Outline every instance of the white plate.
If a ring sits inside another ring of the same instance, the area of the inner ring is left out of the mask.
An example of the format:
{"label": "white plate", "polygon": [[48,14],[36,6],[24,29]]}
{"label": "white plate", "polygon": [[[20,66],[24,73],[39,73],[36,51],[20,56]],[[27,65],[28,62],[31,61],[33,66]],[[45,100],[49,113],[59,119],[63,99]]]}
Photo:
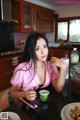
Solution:
{"label": "white plate", "polygon": [[69,104],[71,105],[67,107],[66,112],[66,113],[68,120],[74,120],[71,116],[71,110],[75,109],[75,107],[76,107],[80,108],[80,101],[79,103],[75,103]]}
{"label": "white plate", "polygon": [[[66,112],[69,107],[70,106],[74,104],[80,104],[80,102],[76,102],[74,103],[70,103],[64,106],[61,111],[61,116],[62,120],[69,120],[67,116],[67,112]],[[70,120],[71,120],[71,119],[70,118]]]}
{"label": "white plate", "polygon": [[66,110],[69,105],[70,104],[68,104],[64,106],[61,111],[61,116],[62,120],[68,120],[68,119],[66,115]]}
{"label": "white plate", "polygon": [[[0,112],[0,119],[4,119],[2,116],[2,114],[4,114],[5,120],[20,120],[20,118],[18,114],[14,112]],[[5,116],[6,114],[6,118]]]}

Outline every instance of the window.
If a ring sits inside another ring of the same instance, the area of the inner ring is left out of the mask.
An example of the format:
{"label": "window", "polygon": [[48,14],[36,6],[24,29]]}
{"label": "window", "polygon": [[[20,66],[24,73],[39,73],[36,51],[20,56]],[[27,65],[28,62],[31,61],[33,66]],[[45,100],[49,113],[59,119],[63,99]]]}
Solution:
{"label": "window", "polygon": [[67,22],[59,22],[58,25],[58,39],[62,39],[67,40],[67,36],[68,26]]}
{"label": "window", "polygon": [[70,24],[69,35],[69,41],[72,42],[80,42],[80,20],[70,20]]}
{"label": "window", "polygon": [[74,19],[70,18],[72,19],[68,18],[70,19],[66,18],[67,19],[61,18],[63,19],[59,19],[56,23],[56,36],[55,34],[56,40],[57,40],[61,39],[66,40],[70,42],[80,42],[80,18],[74,18],[76,19],[72,18]]}

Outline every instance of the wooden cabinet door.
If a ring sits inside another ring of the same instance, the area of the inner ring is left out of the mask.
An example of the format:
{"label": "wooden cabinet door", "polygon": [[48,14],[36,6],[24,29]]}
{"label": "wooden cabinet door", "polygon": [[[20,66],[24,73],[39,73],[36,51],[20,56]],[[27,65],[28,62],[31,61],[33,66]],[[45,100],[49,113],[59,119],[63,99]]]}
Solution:
{"label": "wooden cabinet door", "polygon": [[4,71],[5,67],[3,70],[3,62],[4,61],[0,60],[0,90],[2,90],[2,88],[3,88],[5,83],[4,82]]}
{"label": "wooden cabinet door", "polygon": [[37,14],[37,31],[44,32],[53,32],[54,28],[54,20],[53,15],[54,17],[54,11],[43,7],[39,7]]}
{"label": "wooden cabinet door", "polygon": [[[0,59],[0,90],[6,89],[7,88],[11,86],[10,81],[13,74],[13,72],[18,63],[21,56],[22,55],[18,55],[18,56],[15,56],[3,58]],[[18,58],[18,62],[15,64],[13,64],[13,59],[16,57]]]}
{"label": "wooden cabinet door", "polygon": [[65,52],[65,51],[60,49],[50,48],[50,56],[52,57],[56,57],[60,58],[64,56]]}
{"label": "wooden cabinet door", "polygon": [[55,52],[54,56],[60,58],[64,57],[65,54],[65,50],[61,49],[54,49],[54,54]]}
{"label": "wooden cabinet door", "polygon": [[54,54],[54,49],[53,48],[49,48],[49,51],[50,57],[53,57],[55,53]]}
{"label": "wooden cabinet door", "polygon": [[72,50],[63,49],[55,48],[51,48],[49,49],[50,55],[51,56],[52,56],[60,58],[65,57],[66,53],[68,56],[69,59],[70,57],[70,55]]}
{"label": "wooden cabinet door", "polygon": [[33,8],[31,4],[22,0],[18,1],[19,0],[13,0],[12,8],[13,14],[13,19],[15,19],[17,21],[15,25],[14,26],[14,31],[17,32],[28,32],[33,31]]}
{"label": "wooden cabinet door", "polygon": [[38,15],[40,16],[37,16],[41,19],[50,21],[54,21],[53,20],[54,11],[47,8],[41,7],[39,7],[38,11]]}
{"label": "wooden cabinet door", "polygon": [[[8,77],[6,75],[8,71],[6,71],[6,70],[8,66],[6,64],[4,59],[1,59],[0,62],[0,90],[2,90],[8,88],[10,85],[10,80],[11,78],[7,80],[6,78]],[[12,70],[12,72],[13,72],[13,71]]]}
{"label": "wooden cabinet door", "polygon": [[34,31],[43,32],[53,32],[54,24],[53,25],[54,21],[54,17],[53,19],[54,14],[53,10],[48,9],[34,4],[21,0],[20,1],[18,0],[13,0],[12,8],[13,14],[13,19],[17,20],[16,21],[16,24],[14,26],[14,31],[17,32],[30,32]]}

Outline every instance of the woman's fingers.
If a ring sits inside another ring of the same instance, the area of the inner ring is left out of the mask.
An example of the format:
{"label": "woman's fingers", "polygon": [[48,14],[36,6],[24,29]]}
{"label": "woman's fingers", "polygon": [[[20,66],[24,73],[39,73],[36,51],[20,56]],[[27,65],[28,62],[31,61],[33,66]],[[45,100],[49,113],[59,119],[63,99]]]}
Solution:
{"label": "woman's fingers", "polygon": [[27,92],[26,90],[26,98],[31,101],[34,100],[35,100],[36,96],[37,98],[36,91],[32,90],[28,90]]}
{"label": "woman's fingers", "polygon": [[52,64],[54,64],[57,60],[57,58],[53,57],[51,57],[50,62]]}
{"label": "woman's fingers", "polygon": [[61,59],[55,57],[51,57],[50,61],[51,65],[55,64],[57,67],[61,67],[65,64],[64,63]]}

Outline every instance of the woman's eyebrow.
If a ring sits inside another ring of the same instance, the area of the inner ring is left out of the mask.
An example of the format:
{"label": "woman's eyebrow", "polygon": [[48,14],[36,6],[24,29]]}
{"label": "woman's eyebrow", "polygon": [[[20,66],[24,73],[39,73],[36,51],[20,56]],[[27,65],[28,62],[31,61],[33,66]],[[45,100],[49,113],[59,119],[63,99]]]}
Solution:
{"label": "woman's eyebrow", "polygon": [[[43,46],[46,46],[48,44],[43,44]],[[37,45],[37,46],[34,47],[41,47]]]}
{"label": "woman's eyebrow", "polygon": [[48,44],[44,44],[44,46],[46,45]]}
{"label": "woman's eyebrow", "polygon": [[35,46],[35,48],[39,48],[41,46]]}

